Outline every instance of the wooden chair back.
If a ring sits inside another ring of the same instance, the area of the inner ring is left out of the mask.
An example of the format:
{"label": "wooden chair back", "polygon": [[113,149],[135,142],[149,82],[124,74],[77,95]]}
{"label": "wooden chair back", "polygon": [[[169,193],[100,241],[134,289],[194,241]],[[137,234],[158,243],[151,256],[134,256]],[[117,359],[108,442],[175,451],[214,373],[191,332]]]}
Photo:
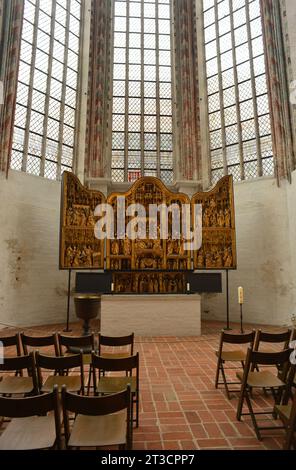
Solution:
{"label": "wooden chair back", "polygon": [[0,372],[20,372],[23,376],[23,371],[27,369],[27,375],[32,377],[33,387],[33,392],[38,394],[38,382],[37,377],[34,357],[34,353],[32,351],[30,354],[21,356],[12,357],[8,357],[4,358],[2,365],[0,362]]}
{"label": "wooden chair back", "polygon": [[19,356],[23,355],[22,354],[21,341],[21,337],[20,333],[16,333],[15,335],[0,337],[0,341],[2,344],[4,348],[9,347],[15,346],[16,355]]}
{"label": "wooden chair back", "polygon": [[130,346],[130,353],[131,357],[133,355],[134,343],[134,332],[129,335],[117,337],[110,336],[106,336],[99,333],[99,338],[98,355],[100,356],[102,352],[101,347],[104,346],[115,347]]}
{"label": "wooden chair back", "polygon": [[66,348],[66,350],[71,347],[79,349],[80,348],[89,347],[90,351],[95,350],[95,339],[94,334],[92,334],[84,336],[68,336],[60,334],[58,334],[58,340],[60,352],[61,355],[65,354],[64,353],[64,348]]}
{"label": "wooden chair back", "polygon": [[79,368],[80,372],[81,382],[81,386],[83,390],[84,384],[84,376],[83,357],[82,353],[65,356],[60,356],[56,357],[52,356],[47,356],[39,353],[39,351],[36,351],[35,356],[39,386],[41,389],[43,382],[42,369],[56,371],[60,376],[66,375],[70,369]]}
{"label": "wooden chair back", "polygon": [[290,329],[285,330],[287,331],[275,333],[277,332],[265,332],[259,329],[256,333],[254,348],[255,351],[259,351],[260,343],[264,342],[267,343],[273,343],[277,344],[280,343],[284,343],[283,348],[283,349],[287,349],[289,347],[289,343],[291,338],[292,330]]}
{"label": "wooden chair back", "polygon": [[248,343],[253,344],[255,339],[255,334],[256,334],[255,330],[251,330],[253,331],[249,333],[240,333],[236,334],[232,333],[228,333],[223,330],[221,332],[221,339],[222,343],[233,344],[246,344]]}
{"label": "wooden chair back", "polygon": [[136,385],[136,389],[139,390],[139,352],[135,355],[124,358],[104,358],[97,355],[93,351],[92,356],[93,375],[94,387],[96,391],[96,368],[99,373],[99,379],[106,374],[104,372],[124,372],[130,376],[132,376],[135,369]]}
{"label": "wooden chair back", "polygon": [[91,416],[101,416],[116,413],[126,409],[127,415],[127,433],[126,431],[128,445],[131,446],[132,434],[132,420],[131,392],[129,384],[126,390],[111,395],[96,397],[89,397],[76,395],[67,391],[65,386],[62,387],[62,397],[63,413],[65,432],[66,444],[70,437],[69,412],[75,413],[75,415],[79,414]]}
{"label": "wooden chair back", "polygon": [[57,386],[53,391],[53,392],[35,396],[34,397],[16,398],[10,398],[0,397],[0,415],[9,418],[22,418],[34,416],[39,416],[47,414],[49,412],[54,411],[57,442],[57,447],[61,449],[61,431],[60,410],[58,392]]}
{"label": "wooden chair back", "polygon": [[59,357],[59,349],[57,335],[56,333],[46,336],[31,336],[24,334],[26,333],[21,333],[21,340],[22,344],[25,354],[28,354],[31,349],[35,350],[37,348],[53,346],[54,347],[55,355]]}
{"label": "wooden chair back", "polygon": [[136,369],[137,376],[139,371],[139,353],[129,357],[112,359],[114,358],[104,358],[99,356],[93,352],[92,355],[92,364],[94,368],[105,371],[127,371],[132,372],[133,369]]}
{"label": "wooden chair back", "polygon": [[[285,366],[289,364],[289,360],[291,352],[291,349],[286,349],[282,351],[276,352],[265,352],[255,351],[250,348],[248,348],[242,383],[242,387],[247,383],[248,375],[252,366],[256,365],[265,365],[279,367],[286,371],[285,376],[287,375],[288,370]],[[281,376],[281,380],[285,381],[286,377]]]}

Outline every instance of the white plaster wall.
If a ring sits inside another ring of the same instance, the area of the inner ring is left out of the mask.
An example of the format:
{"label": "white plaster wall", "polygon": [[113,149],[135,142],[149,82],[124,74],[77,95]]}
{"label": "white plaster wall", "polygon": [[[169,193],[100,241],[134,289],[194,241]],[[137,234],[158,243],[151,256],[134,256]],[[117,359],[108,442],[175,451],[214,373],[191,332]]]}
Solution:
{"label": "white plaster wall", "polygon": [[[0,322],[11,325],[24,326],[61,322],[65,320],[67,296],[67,272],[58,270],[59,217],[60,197],[60,183],[18,172],[11,171],[8,180],[0,179],[0,259],[1,263],[0,286]],[[251,322],[282,325],[290,323],[290,314],[296,312],[296,253],[295,244],[296,222],[295,204],[296,198],[296,172],[293,176],[293,184],[284,183],[278,188],[274,179],[268,178],[235,184],[238,270],[230,272],[230,318],[238,321],[237,286],[242,285],[245,289],[244,319]],[[204,319],[225,319],[225,285],[222,293],[202,297],[202,314]],[[71,305],[71,318],[75,318],[72,303]]]}
{"label": "white plaster wall", "polygon": [[[279,189],[273,177],[258,180],[248,181],[235,184],[234,192],[235,196],[237,247],[238,270],[229,272],[230,298],[230,320],[239,320],[239,309],[237,295],[237,286],[243,286],[245,291],[245,303],[243,307],[243,316],[245,321],[257,323],[281,325],[290,324],[291,313],[296,310],[296,279],[294,275],[296,266],[296,255],[293,267],[291,253],[295,251],[292,241],[295,233],[296,223],[295,209],[296,183],[291,186],[284,182]],[[203,295],[202,312],[203,319],[225,319],[226,312],[225,281],[223,283],[223,294]],[[293,223],[290,221],[293,213]],[[223,273],[223,282],[226,277]]]}
{"label": "white plaster wall", "polygon": [[54,323],[64,321],[66,315],[67,295],[67,272],[58,270],[59,217],[60,209],[60,183],[14,171],[10,171],[8,180],[1,178],[0,185],[0,323],[11,325],[24,326]]}

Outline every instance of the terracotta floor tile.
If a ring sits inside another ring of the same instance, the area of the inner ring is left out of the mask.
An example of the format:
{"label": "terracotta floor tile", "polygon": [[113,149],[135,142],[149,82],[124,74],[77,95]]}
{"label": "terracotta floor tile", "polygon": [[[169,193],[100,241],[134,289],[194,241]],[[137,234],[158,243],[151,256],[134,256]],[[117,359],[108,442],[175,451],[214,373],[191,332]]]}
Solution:
{"label": "terracotta floor tile", "polygon": [[[140,357],[140,427],[134,430],[134,449],[153,450],[170,449],[174,450],[187,449],[242,449],[246,450],[259,449],[280,449],[283,444],[283,431],[262,431],[263,440],[259,442],[255,435],[250,417],[243,417],[241,422],[236,421],[236,411],[239,393],[232,393],[232,399],[228,400],[223,387],[215,389],[214,384],[216,365],[215,351],[218,347],[221,328],[225,325],[216,321],[202,322],[202,335],[198,337],[144,337],[140,336],[135,338],[135,351],[139,351]],[[65,325],[46,325],[36,327],[19,329],[29,335],[46,335],[63,329]],[[258,410],[269,409],[272,404],[272,397],[263,395],[261,390],[254,390],[254,408]],[[72,335],[80,335],[82,330],[80,323],[71,323]],[[1,330],[1,336],[9,335],[18,331],[7,328]],[[227,375],[231,380],[235,379],[236,370],[228,370]],[[94,332],[98,332],[98,321],[93,321],[91,326]],[[232,323],[233,333],[238,329],[238,325]],[[267,329],[266,325],[256,325],[255,328]],[[254,325],[245,325],[246,329],[251,329]],[[13,355],[10,348],[6,354]],[[275,327],[268,327],[271,332]]]}

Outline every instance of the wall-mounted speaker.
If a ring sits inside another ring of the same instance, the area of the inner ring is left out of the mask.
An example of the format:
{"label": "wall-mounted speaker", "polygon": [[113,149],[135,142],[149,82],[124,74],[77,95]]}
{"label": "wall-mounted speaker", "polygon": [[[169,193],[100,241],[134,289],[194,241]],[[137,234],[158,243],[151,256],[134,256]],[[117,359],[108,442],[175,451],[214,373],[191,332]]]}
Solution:
{"label": "wall-mounted speaker", "polygon": [[196,292],[197,293],[204,293],[208,292],[217,293],[222,293],[222,278],[221,273],[197,273],[191,272],[186,274],[186,283],[190,283],[190,292],[192,293]]}
{"label": "wall-mounted speaker", "polygon": [[106,294],[111,293],[112,273],[105,273],[107,272],[98,273],[90,272],[92,273],[78,272],[76,274],[75,291],[78,293],[85,293]]}

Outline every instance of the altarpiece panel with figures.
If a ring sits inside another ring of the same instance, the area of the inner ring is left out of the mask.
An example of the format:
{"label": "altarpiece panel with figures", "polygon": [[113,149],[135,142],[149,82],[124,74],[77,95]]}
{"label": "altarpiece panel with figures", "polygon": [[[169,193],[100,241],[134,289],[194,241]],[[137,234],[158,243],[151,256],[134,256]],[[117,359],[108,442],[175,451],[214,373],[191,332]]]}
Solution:
{"label": "altarpiece panel with figures", "polygon": [[[138,204],[145,209],[145,214],[140,221],[146,229],[146,236],[131,240],[126,234],[124,238],[120,234],[116,216],[114,229],[115,239],[106,241],[106,257],[107,269],[114,271],[114,277],[115,292],[134,293],[183,293],[185,289],[185,280],[184,271],[191,269],[191,251],[184,251],[184,241],[181,228],[181,218],[179,228],[179,239],[173,232],[173,217],[172,212],[168,210],[167,225],[167,238],[162,237],[161,228],[161,215],[158,210],[153,228],[149,224],[150,205],[160,206],[175,207],[180,215],[184,204],[191,204],[187,195],[169,191],[160,180],[154,177],[145,177],[136,181],[127,193],[113,193],[107,198],[107,202],[113,207],[114,215],[118,213],[118,203],[120,195],[124,200],[128,214],[128,207],[133,204]],[[126,215],[124,226],[125,229],[131,221],[130,216]]]}
{"label": "altarpiece panel with figures", "polygon": [[104,269],[104,240],[97,239],[94,234],[95,220],[94,212],[97,205],[105,202],[105,197],[101,192],[89,190],[82,185],[76,176],[68,172],[63,172],[62,190],[60,232],[60,269]]}
{"label": "altarpiece panel with figures", "polygon": [[[224,176],[211,191],[196,193],[190,200],[187,195],[170,191],[160,180],[154,177],[143,177],[136,181],[126,193],[111,193],[106,199],[103,193],[85,188],[76,176],[68,172],[64,172],[62,190],[60,240],[60,269],[104,269],[111,271],[115,293],[186,293],[186,272],[194,270],[219,270],[236,268],[236,249],[233,186],[232,176]],[[202,208],[202,246],[197,250],[186,250],[184,241],[188,241],[183,223],[184,206],[189,208],[189,228],[195,227],[195,208],[198,203]],[[100,217],[95,217],[95,207],[106,202],[114,218],[113,235],[105,240],[95,237],[95,226]],[[145,227],[144,235],[129,238],[127,228],[136,215],[130,210],[133,204],[140,206],[144,211],[142,215],[137,214],[137,223]],[[166,207],[166,222],[167,236],[163,238],[163,224],[160,207]],[[119,227],[118,216],[122,200],[124,204],[123,222]],[[152,204],[157,208],[155,220],[151,225],[150,208]],[[172,207],[176,208],[180,215],[176,231]]]}
{"label": "altarpiece panel with figures", "polygon": [[[217,270],[226,269],[236,269],[236,247],[235,224],[233,186],[232,176],[230,175],[222,178],[211,191],[205,192],[199,192],[194,195],[191,200],[191,204],[202,204],[202,245],[200,249],[193,252],[193,263],[194,269],[213,269]],[[194,219],[194,212],[192,209],[192,216]]]}

